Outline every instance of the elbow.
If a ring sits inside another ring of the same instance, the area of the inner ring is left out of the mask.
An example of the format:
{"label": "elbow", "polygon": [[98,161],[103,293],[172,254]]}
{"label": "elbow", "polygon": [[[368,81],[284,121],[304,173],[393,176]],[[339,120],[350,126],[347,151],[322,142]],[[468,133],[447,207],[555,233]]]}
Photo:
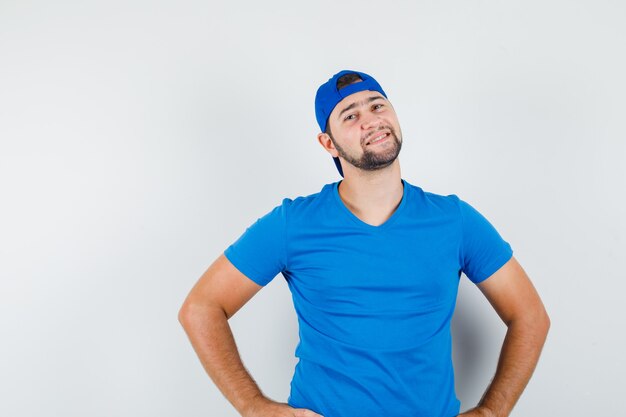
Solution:
{"label": "elbow", "polygon": [[197,305],[196,305],[188,299],[187,299],[180,308],[178,312],[178,321],[185,329],[192,325],[193,322],[197,321],[199,314],[199,310]]}
{"label": "elbow", "polygon": [[535,333],[537,338],[542,340],[545,342],[548,333],[551,326],[551,320],[547,312],[543,306],[537,311],[528,317],[527,326],[532,329],[533,333]]}
{"label": "elbow", "polygon": [[181,325],[185,328],[190,319],[189,307],[185,302],[181,307],[178,312],[178,320]]}
{"label": "elbow", "polygon": [[186,330],[197,326],[198,325],[205,325],[223,317],[225,317],[225,313],[221,308],[203,303],[195,303],[186,301],[181,307],[178,313],[178,321]]}
{"label": "elbow", "polygon": [[551,325],[551,321],[543,303],[540,302],[538,307],[534,315],[533,320],[538,328],[542,330],[546,335],[549,330]]}
{"label": "elbow", "polygon": [[537,339],[541,342],[539,342],[542,347],[546,342],[551,325],[551,321],[549,315],[544,310],[542,314],[537,321],[536,325]]}
{"label": "elbow", "polygon": [[551,320],[545,308],[542,305],[536,308],[529,309],[518,315],[506,323],[509,329],[515,329],[518,331],[524,332],[527,336],[525,337],[530,337],[538,341],[540,340],[545,341],[551,325]]}

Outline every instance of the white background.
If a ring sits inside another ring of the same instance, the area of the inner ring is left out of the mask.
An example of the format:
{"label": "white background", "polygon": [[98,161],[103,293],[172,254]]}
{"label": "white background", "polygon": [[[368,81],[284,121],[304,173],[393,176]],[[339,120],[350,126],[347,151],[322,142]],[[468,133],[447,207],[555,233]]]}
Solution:
{"label": "white background", "polygon": [[[552,319],[551,331],[536,373],[512,415],[517,416],[603,416],[623,414],[624,337],[625,243],[626,69],[626,7],[622,1],[288,1],[0,1],[0,416],[237,416],[206,375],[177,320],[178,309],[193,284],[213,260],[253,222],[287,197],[311,194],[340,178],[329,155],[317,144],[313,102],[316,87],[342,68],[355,69],[375,75],[399,113],[405,142],[400,157],[403,178],[433,193],[458,195],[481,211],[509,242],[543,298]],[[298,327],[285,280],[279,275],[231,320],[244,362],[267,395],[286,402],[293,368]],[[453,325],[457,391],[465,409],[476,404],[494,371],[504,327],[477,288],[463,276]]]}

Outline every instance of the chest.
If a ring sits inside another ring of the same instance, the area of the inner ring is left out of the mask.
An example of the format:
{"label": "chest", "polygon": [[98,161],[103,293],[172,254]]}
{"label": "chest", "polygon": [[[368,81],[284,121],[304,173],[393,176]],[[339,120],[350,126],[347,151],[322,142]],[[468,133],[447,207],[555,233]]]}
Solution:
{"label": "chest", "polygon": [[306,232],[297,238],[290,240],[289,255],[289,267],[286,277],[298,295],[312,304],[327,309],[341,308],[356,311],[382,309],[408,309],[433,307],[454,302],[457,293],[460,266],[458,253],[459,243],[454,230],[441,225],[437,227],[401,224],[394,228],[381,233],[373,233],[350,227],[317,228]]}

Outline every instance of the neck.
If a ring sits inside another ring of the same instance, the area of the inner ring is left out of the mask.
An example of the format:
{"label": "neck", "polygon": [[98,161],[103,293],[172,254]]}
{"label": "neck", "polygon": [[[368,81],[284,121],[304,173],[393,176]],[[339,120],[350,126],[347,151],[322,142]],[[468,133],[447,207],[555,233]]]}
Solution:
{"label": "neck", "polygon": [[367,219],[374,223],[382,223],[391,216],[400,203],[403,195],[403,185],[401,179],[399,160],[397,158],[391,165],[383,169],[375,171],[365,171],[354,169],[344,170],[344,178],[340,183],[338,188],[339,194],[344,203],[354,214],[363,219]]}

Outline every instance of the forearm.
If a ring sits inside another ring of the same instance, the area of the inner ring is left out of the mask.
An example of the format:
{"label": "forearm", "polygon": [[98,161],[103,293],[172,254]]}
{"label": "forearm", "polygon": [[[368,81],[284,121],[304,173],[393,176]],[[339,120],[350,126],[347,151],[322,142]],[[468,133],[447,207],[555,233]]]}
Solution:
{"label": "forearm", "polygon": [[525,388],[536,366],[549,329],[549,320],[546,315],[532,319],[528,319],[510,323],[502,347],[495,375],[479,404],[477,408],[484,411],[483,415],[498,417],[504,417],[508,416]]}
{"label": "forearm", "polygon": [[260,389],[243,365],[230,327],[224,311],[218,308],[196,307],[186,307],[185,311],[181,311],[179,319],[185,330],[197,355],[207,373],[226,398],[227,398],[240,414],[244,415],[254,402],[264,398]]}

